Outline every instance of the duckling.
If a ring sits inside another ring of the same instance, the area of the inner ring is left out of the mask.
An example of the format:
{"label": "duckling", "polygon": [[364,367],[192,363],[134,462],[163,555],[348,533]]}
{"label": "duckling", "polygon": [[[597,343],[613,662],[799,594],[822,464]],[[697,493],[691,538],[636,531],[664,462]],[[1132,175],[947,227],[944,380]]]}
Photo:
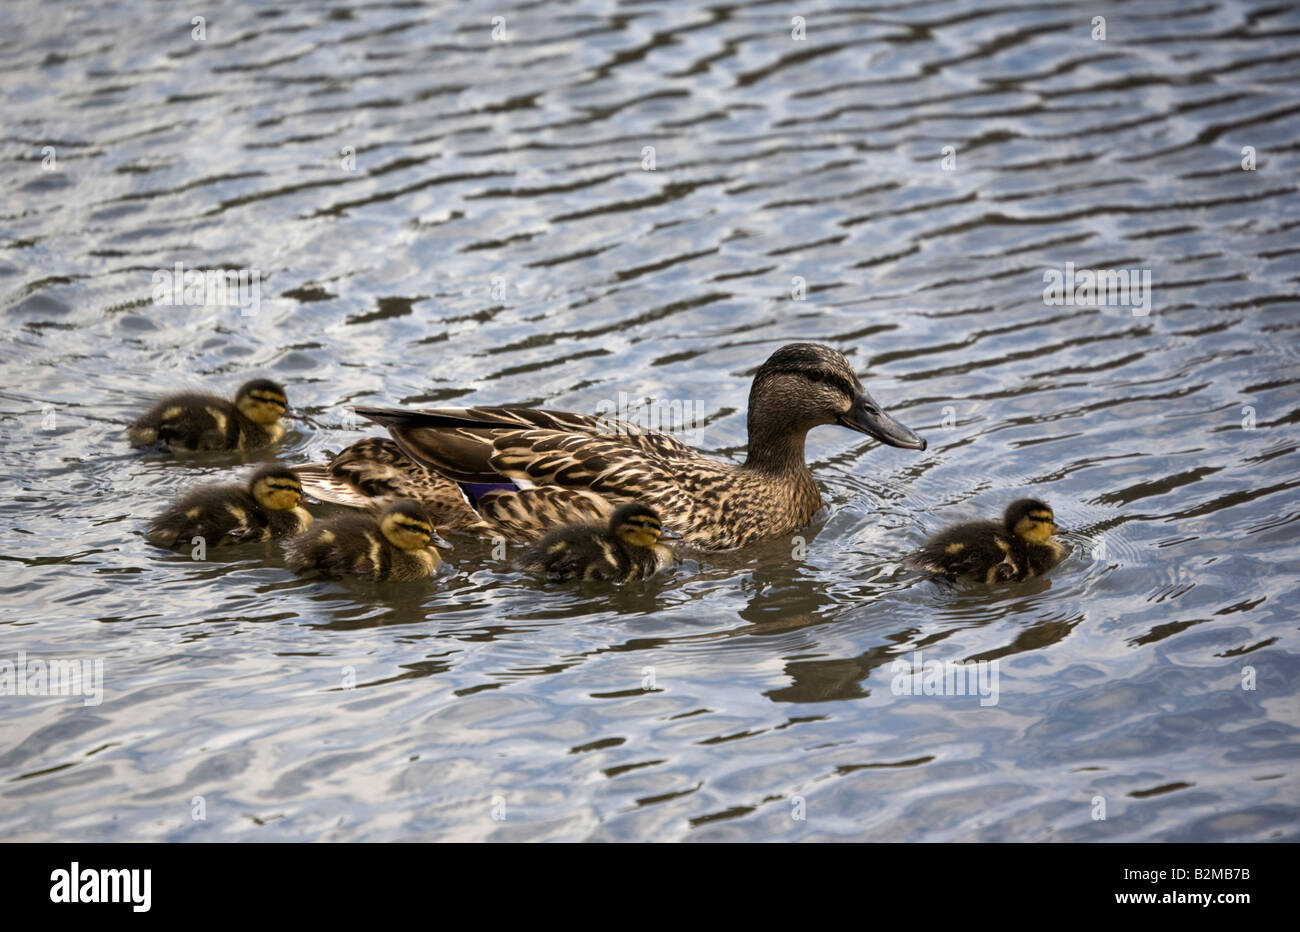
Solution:
{"label": "duckling", "polygon": [[660,542],[663,532],[660,518],[654,510],[640,503],[629,503],[614,510],[607,527],[595,524],[575,524],[552,531],[531,547],[519,560],[519,568],[526,571],[544,572],[550,581],[581,579],[626,582],[636,578],[647,578],[677,560],[673,550]]}
{"label": "duckling", "polygon": [[181,393],[163,398],[127,428],[127,436],[133,446],[146,446],[161,443],[169,447],[190,450],[248,450],[263,447],[279,440],[286,430],[280,420],[287,412],[287,398],[283,386],[270,380],[258,379],[245,383],[236,393],[233,402],[214,395],[199,393]]}
{"label": "duckling", "polygon": [[302,487],[296,474],[287,468],[272,466],[256,471],[246,485],[213,485],[201,487],[179,498],[150,524],[146,537],[160,546],[175,548],[188,546],[194,537],[201,537],[211,546],[270,540],[299,533],[311,525],[312,517],[301,505]]}
{"label": "duckling", "polygon": [[955,579],[963,576],[972,577],[988,583],[1025,579],[1046,573],[1064,557],[1064,548],[1051,537],[1060,530],[1050,507],[1039,500],[1021,498],[1007,507],[1002,524],[992,521],[978,521],[961,524],[940,532],[925,542],[920,550],[906,559],[907,566]]}
{"label": "duckling", "polygon": [[432,523],[422,506],[410,500],[403,500],[391,504],[377,514],[346,514],[320,522],[304,534],[285,542],[286,564],[293,571],[303,573],[314,571],[325,576],[354,576],[374,582],[419,580],[431,575],[443,561],[430,545],[449,546],[435,531]]}

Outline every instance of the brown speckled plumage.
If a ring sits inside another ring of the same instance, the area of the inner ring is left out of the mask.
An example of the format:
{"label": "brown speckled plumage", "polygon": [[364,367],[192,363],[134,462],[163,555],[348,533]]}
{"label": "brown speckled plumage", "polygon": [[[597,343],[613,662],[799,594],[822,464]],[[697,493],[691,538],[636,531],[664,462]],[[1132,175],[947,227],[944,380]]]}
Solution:
{"label": "brown speckled plumage", "polygon": [[[688,545],[715,551],[740,547],[760,538],[789,534],[806,524],[822,505],[819,490],[804,460],[804,438],[814,426],[839,423],[899,446],[924,449],[924,442],[876,408],[843,354],[816,344],[791,344],[772,355],[756,373],[750,395],[748,459],[736,466],[707,458],[669,435],[597,417],[549,410],[502,407],[418,410],[358,407],[356,412],[388,428],[392,441],[370,438],[349,447],[331,462],[298,469],[308,493],[325,500],[357,506],[385,498],[411,497],[425,504],[444,528],[529,543],[556,526],[606,520],[618,504],[639,500],[653,506],[669,530],[680,533]],[[456,483],[498,483],[508,481],[531,486],[514,491],[489,491],[471,504]]]}

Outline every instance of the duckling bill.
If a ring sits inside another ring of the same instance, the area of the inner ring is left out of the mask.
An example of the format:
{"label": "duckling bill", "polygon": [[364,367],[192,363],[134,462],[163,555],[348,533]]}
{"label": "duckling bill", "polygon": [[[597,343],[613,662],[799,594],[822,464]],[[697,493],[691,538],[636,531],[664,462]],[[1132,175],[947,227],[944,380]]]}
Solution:
{"label": "duckling bill", "polygon": [[616,509],[606,526],[594,524],[576,524],[549,532],[519,559],[519,568],[526,571],[544,573],[549,581],[577,579],[625,582],[638,578],[646,578],[675,562],[676,556],[671,548],[661,542],[662,524],[657,512],[643,504],[631,503]]}
{"label": "duckling bill", "polygon": [[133,446],[165,445],[170,448],[193,451],[250,450],[266,446],[280,439],[286,430],[280,420],[287,413],[287,398],[283,386],[270,380],[260,379],[245,383],[236,393],[233,402],[215,395],[200,393],[182,393],[163,398],[128,427],[127,436]]}
{"label": "duckling bill", "polygon": [[1001,523],[986,520],[965,523],[943,530],[925,542],[919,551],[904,560],[909,567],[955,579],[961,577],[972,578],[987,583],[1022,580],[1043,574],[1058,564],[1064,555],[1064,547],[1052,538],[1059,530],[1050,507],[1039,500],[1022,499],[1014,502],[1006,509]]}
{"label": "duckling bill", "polygon": [[210,546],[264,541],[299,533],[311,524],[312,516],[300,505],[302,490],[299,479],[291,470],[279,467],[268,467],[255,472],[246,485],[213,485],[201,487],[179,498],[150,524],[146,536],[156,544],[173,549],[190,545],[194,538],[200,537]]}
{"label": "duckling bill", "polygon": [[285,542],[286,565],[298,573],[314,573],[329,577],[349,576],[373,582],[404,582],[426,578],[433,574],[442,561],[431,545],[445,545],[424,509],[413,501],[405,500],[391,504],[378,514],[347,514],[318,522],[306,533]]}

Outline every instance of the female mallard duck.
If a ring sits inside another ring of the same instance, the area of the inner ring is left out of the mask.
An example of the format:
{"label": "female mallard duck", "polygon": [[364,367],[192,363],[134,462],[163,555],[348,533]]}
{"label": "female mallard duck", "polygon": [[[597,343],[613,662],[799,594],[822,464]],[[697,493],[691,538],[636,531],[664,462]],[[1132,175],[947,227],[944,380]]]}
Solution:
{"label": "female mallard duck", "polygon": [[804,437],[815,426],[837,424],[901,448],[924,450],[926,442],[878,408],[841,352],[817,344],[799,343],[780,348],[756,371],[749,395],[747,460],[737,466],[707,458],[669,435],[598,417],[539,409],[490,407],[406,411],[387,408],[356,408],[358,413],[388,428],[393,441],[371,438],[350,446],[331,462],[298,468],[310,495],[351,506],[394,496],[408,496],[426,504],[446,528],[523,542],[534,541],[552,526],[605,520],[620,503],[642,500],[665,516],[666,525],[695,547],[718,550],[740,547],[762,537],[788,534],[807,523],[822,505],[818,488],[804,460]]}
{"label": "female mallard duck", "polygon": [[389,505],[377,515],[346,514],[319,522],[305,533],[286,542],[286,565],[296,572],[315,572],[327,576],[354,576],[374,582],[419,580],[430,576],[441,563],[441,558],[430,547],[431,543],[446,544],[437,534],[423,507],[412,501],[399,501]]}
{"label": "female mallard duck", "polygon": [[966,576],[988,583],[1025,579],[1045,573],[1057,564],[1064,555],[1064,548],[1051,538],[1058,530],[1051,508],[1042,501],[1021,498],[1007,507],[1002,524],[992,521],[979,521],[964,523],[942,531],[926,541],[920,550],[905,561],[910,567],[953,578]]}
{"label": "female mallard duck", "polygon": [[522,570],[545,573],[549,581],[577,579],[627,582],[637,578],[647,578],[676,561],[675,553],[660,541],[662,530],[660,518],[654,510],[640,503],[629,503],[616,508],[607,525],[582,524],[561,528],[547,534],[521,557],[518,565]]}
{"label": "female mallard duck", "polygon": [[302,490],[298,476],[290,469],[274,466],[256,471],[246,485],[214,485],[201,487],[179,498],[150,524],[146,536],[156,544],[170,548],[189,546],[197,536],[209,546],[265,541],[298,533],[310,526],[313,517],[300,505]]}
{"label": "female mallard duck", "polygon": [[232,402],[218,396],[200,393],[183,393],[165,397],[129,426],[127,432],[129,441],[137,447],[161,443],[169,447],[190,450],[250,450],[266,446],[280,438],[286,430],[280,421],[287,409],[287,399],[283,386],[270,380],[258,379],[241,386]]}

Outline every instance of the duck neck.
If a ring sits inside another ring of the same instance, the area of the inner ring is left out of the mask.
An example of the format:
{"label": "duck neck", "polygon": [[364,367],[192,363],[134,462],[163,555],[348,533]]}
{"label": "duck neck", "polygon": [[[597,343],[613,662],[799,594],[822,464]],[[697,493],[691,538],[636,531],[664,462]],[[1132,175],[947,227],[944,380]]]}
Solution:
{"label": "duck neck", "polygon": [[805,444],[808,428],[794,425],[755,418],[751,409],[748,434],[748,450],[745,468],[760,472],[787,475],[811,476],[805,461]]}

